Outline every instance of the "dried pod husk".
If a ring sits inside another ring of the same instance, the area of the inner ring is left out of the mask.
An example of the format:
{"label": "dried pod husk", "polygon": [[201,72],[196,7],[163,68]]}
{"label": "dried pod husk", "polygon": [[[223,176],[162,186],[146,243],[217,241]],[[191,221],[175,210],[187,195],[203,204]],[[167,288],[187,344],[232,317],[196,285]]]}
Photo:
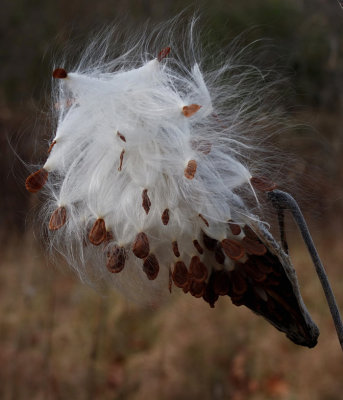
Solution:
{"label": "dried pod husk", "polygon": [[32,193],[35,193],[39,191],[44,186],[47,181],[48,177],[48,171],[47,171],[43,168],[42,168],[37,171],[29,175],[27,179],[26,178],[25,186],[28,191]]}
{"label": "dried pod husk", "polygon": [[53,213],[50,218],[49,225],[49,229],[53,231],[60,229],[65,223],[66,221],[66,208],[62,206],[60,207],[58,207]]}
{"label": "dried pod husk", "polygon": [[146,258],[149,254],[150,250],[149,241],[147,235],[143,232],[139,232],[141,233],[138,233],[133,244],[132,250],[135,256],[141,259],[142,259]]}
{"label": "dried pod husk", "polygon": [[92,244],[97,246],[99,245],[106,240],[107,234],[105,223],[105,222],[102,218],[98,218],[95,222],[89,234],[89,240]]}

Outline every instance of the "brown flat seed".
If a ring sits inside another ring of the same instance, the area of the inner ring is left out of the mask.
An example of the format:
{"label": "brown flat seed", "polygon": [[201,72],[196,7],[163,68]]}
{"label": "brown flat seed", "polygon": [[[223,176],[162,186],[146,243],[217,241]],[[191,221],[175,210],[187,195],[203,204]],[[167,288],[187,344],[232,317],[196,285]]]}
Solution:
{"label": "brown flat seed", "polygon": [[149,191],[146,189],[144,189],[142,193],[142,206],[147,214],[149,213],[151,205],[151,202],[149,197],[147,193]]}
{"label": "brown flat seed", "polygon": [[215,294],[223,296],[229,294],[231,287],[230,278],[228,272],[224,271],[219,271],[214,274],[213,279],[213,284],[212,282],[214,292]]}
{"label": "brown flat seed", "polygon": [[224,251],[227,256],[234,260],[238,260],[244,256],[244,249],[241,243],[235,240],[229,239],[223,239],[221,243]]}
{"label": "brown flat seed", "polygon": [[117,134],[120,139],[125,142],[126,142],[126,139],[124,135],[123,135],[118,131],[117,130]]}
{"label": "brown flat seed", "polygon": [[200,282],[193,280],[190,285],[189,292],[190,290],[191,295],[197,298],[199,298],[203,296],[205,294],[206,286],[204,283],[205,282]]}
{"label": "brown flat seed", "polygon": [[169,54],[171,49],[169,48],[171,47],[167,47],[165,48],[164,48],[158,53],[157,60],[160,62]]}
{"label": "brown flat seed", "polygon": [[218,242],[217,240],[212,238],[208,236],[203,232],[203,242],[205,246],[208,250],[213,251],[216,247]]}
{"label": "brown flat seed", "polygon": [[185,294],[189,292],[190,287],[190,283],[188,280],[183,287],[182,288],[182,289]]}
{"label": "brown flat seed", "polygon": [[125,151],[124,149],[123,149],[120,155],[120,164],[118,168],[118,171],[121,171],[122,169],[123,159]]}
{"label": "brown flat seed", "polygon": [[240,296],[244,294],[247,290],[247,284],[245,280],[241,274],[234,270],[235,271],[231,271],[230,276],[232,284],[232,289],[234,297],[235,296]]}
{"label": "brown flat seed", "polygon": [[189,272],[193,280],[197,281],[198,282],[202,282],[206,280],[208,275],[208,271],[206,267],[200,260],[198,256],[193,256],[190,263]]}
{"label": "brown flat seed", "polygon": [[59,79],[63,79],[67,77],[67,73],[65,69],[61,68],[58,68],[54,70],[52,76],[54,77],[52,78]]}
{"label": "brown flat seed", "polygon": [[229,226],[231,231],[233,235],[239,235],[241,232],[241,227],[238,225],[229,221]]}
{"label": "brown flat seed", "polygon": [[204,301],[208,302],[211,308],[215,308],[215,304],[219,297],[214,291],[213,288],[213,280],[211,277],[210,283],[206,286],[204,295],[203,296]]}
{"label": "brown flat seed", "polygon": [[143,270],[147,276],[149,280],[154,280],[157,278],[159,271],[159,264],[157,259],[155,255],[151,253],[145,259],[143,263]]}
{"label": "brown flat seed", "polygon": [[255,232],[247,225],[245,225],[243,229],[245,236],[251,239],[255,240],[259,240],[259,239]]}
{"label": "brown flat seed", "polygon": [[106,238],[107,234],[106,230],[105,221],[100,218],[95,221],[95,222],[89,234],[89,240],[92,244],[97,246],[101,244]]}
{"label": "brown flat seed", "polygon": [[196,104],[192,104],[188,106],[184,106],[182,110],[183,115],[188,118],[195,114],[201,107],[201,106]]}
{"label": "brown flat seed", "polygon": [[225,256],[220,246],[221,245],[217,245],[215,249],[215,257],[216,261],[220,264],[224,264],[225,260]]}
{"label": "brown flat seed", "polygon": [[207,220],[206,220],[202,214],[199,214],[199,216],[203,221],[208,228],[209,224]]}
{"label": "brown flat seed", "polygon": [[56,143],[56,140],[54,140],[50,145],[47,152],[49,155],[52,149]]}
{"label": "brown flat seed", "polygon": [[172,273],[172,278],[176,286],[182,288],[187,284],[188,280],[188,271],[186,266],[184,262],[178,260],[175,264],[174,269]]}
{"label": "brown flat seed", "polygon": [[172,282],[173,284],[172,277],[172,273],[170,267],[169,269],[169,276],[168,289],[171,294],[172,290]]}
{"label": "brown flat seed", "polygon": [[38,192],[45,184],[48,178],[48,171],[42,168],[28,176],[26,180],[25,185],[26,188],[29,192],[34,193]]}
{"label": "brown flat seed", "polygon": [[169,215],[169,209],[165,209],[163,212],[161,217],[162,221],[163,224],[166,225],[168,224],[170,216]]}
{"label": "brown flat seed", "polygon": [[200,254],[203,254],[203,249],[199,243],[198,240],[194,239],[196,240],[193,240],[193,244],[194,246]]}
{"label": "brown flat seed", "polygon": [[172,249],[175,256],[176,257],[180,257],[180,253],[178,248],[178,244],[177,241],[173,241],[172,244]]}
{"label": "brown flat seed", "polygon": [[149,243],[147,235],[143,232],[139,232],[141,233],[138,233],[133,244],[132,250],[136,257],[140,258],[142,259],[147,257],[149,253],[150,249]]}
{"label": "brown flat seed", "polygon": [[191,180],[194,178],[197,168],[197,162],[194,160],[190,160],[187,165],[187,166],[184,171],[184,174],[186,178]]}
{"label": "brown flat seed", "polygon": [[266,247],[261,243],[248,237],[244,237],[242,240],[242,243],[245,249],[248,254],[261,256],[265,254],[267,251]]}
{"label": "brown flat seed", "polygon": [[249,260],[243,264],[242,267],[246,273],[248,277],[249,277],[256,282],[262,282],[266,280],[267,276],[266,274],[265,274],[260,270]]}
{"label": "brown flat seed", "polygon": [[122,271],[125,265],[126,257],[126,252],[124,248],[116,245],[114,245],[109,248],[107,252],[107,259],[106,266],[109,271],[113,273],[118,273]]}
{"label": "brown flat seed", "polygon": [[106,231],[106,237],[104,243],[107,244],[111,241],[112,241],[114,237],[112,231]]}
{"label": "brown flat seed", "polygon": [[49,229],[53,231],[60,229],[65,223],[66,221],[66,210],[63,206],[56,209],[51,216],[49,223]]}
{"label": "brown flat seed", "polygon": [[273,190],[276,189],[277,185],[266,177],[252,177],[250,180],[251,184],[254,188],[254,189],[265,192],[268,192]]}

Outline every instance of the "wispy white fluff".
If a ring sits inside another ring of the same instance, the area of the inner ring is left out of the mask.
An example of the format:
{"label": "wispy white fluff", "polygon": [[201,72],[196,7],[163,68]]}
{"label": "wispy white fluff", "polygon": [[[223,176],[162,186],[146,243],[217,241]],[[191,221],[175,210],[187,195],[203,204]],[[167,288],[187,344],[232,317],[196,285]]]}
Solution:
{"label": "wispy white fluff", "polygon": [[[256,197],[249,180],[255,174],[264,174],[268,166],[263,166],[263,152],[260,147],[276,125],[277,121],[270,102],[273,86],[255,67],[244,64],[235,54],[204,54],[200,49],[193,22],[180,34],[175,34],[175,21],[149,35],[145,31],[125,45],[120,41],[112,44],[113,36],[95,40],[85,51],[79,63],[74,66],[62,65],[68,72],[67,78],[54,81],[55,91],[53,100],[57,123],[57,128],[51,140],[56,142],[44,166],[49,173],[47,188],[49,199],[45,208],[47,221],[55,208],[65,206],[67,213],[66,223],[61,229],[49,233],[50,244],[63,254],[84,281],[96,286],[111,283],[132,299],[146,303],[154,303],[168,290],[169,268],[176,259],[171,247],[172,241],[177,240],[182,259],[188,266],[192,255],[196,254],[192,241],[196,238],[201,243],[201,231],[218,240],[231,236],[227,223],[230,219],[242,225],[257,217],[245,204]],[[138,232],[145,232],[149,238],[150,248],[159,261],[160,269],[157,279],[149,281],[142,269],[142,261],[131,253],[132,244]],[[118,274],[112,274],[106,268],[106,249],[114,244],[125,247],[128,252],[125,268]],[[89,230],[98,218],[104,218],[107,230],[113,232],[113,239],[107,245],[95,246],[88,241]],[[190,160],[196,160],[197,168],[194,179],[187,179],[184,172]],[[183,113],[183,107],[196,104],[202,107],[188,119]],[[145,188],[151,203],[149,214],[142,208],[142,192]],[[171,47],[170,54],[160,62],[156,58],[160,50],[167,46]],[[169,209],[170,219],[167,225],[162,224],[161,215],[165,209]],[[111,59],[111,47],[123,50],[123,54]],[[125,151],[120,172],[120,156]],[[125,137],[126,143],[121,139],[118,132]],[[226,268],[230,268],[230,261],[226,260]],[[208,227],[200,215],[208,221]]]}

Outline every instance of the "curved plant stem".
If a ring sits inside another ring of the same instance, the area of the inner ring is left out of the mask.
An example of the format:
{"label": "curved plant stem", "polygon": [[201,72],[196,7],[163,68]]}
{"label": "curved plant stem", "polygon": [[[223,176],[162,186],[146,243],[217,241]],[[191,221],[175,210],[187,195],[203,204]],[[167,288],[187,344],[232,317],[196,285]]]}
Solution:
{"label": "curved plant stem", "polygon": [[299,229],[310,254],[318,276],[327,300],[337,333],[342,350],[343,350],[343,325],[339,310],[330,284],[325,270],[317,251],[302,213],[295,199],[288,193],[278,190],[273,190],[268,193],[268,196],[277,210],[290,210]]}

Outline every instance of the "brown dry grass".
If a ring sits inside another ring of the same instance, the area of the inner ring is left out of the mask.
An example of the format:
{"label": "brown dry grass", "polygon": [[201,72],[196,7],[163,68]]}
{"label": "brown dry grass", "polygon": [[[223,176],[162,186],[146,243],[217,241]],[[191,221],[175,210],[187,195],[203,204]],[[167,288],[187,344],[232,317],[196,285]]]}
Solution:
{"label": "brown dry grass", "polygon": [[[0,273],[0,399],[133,399],[199,399],[266,400],[270,399],[305,400],[338,400],[343,392],[343,359],[326,303],[307,254],[299,241],[298,236],[294,231],[291,236],[293,259],[299,274],[305,301],[321,331],[319,344],[312,350],[294,345],[267,323],[243,307],[234,307],[229,300],[222,298],[214,310],[201,300],[175,292],[167,303],[158,309],[142,309],[126,302],[114,293],[107,293],[105,298],[78,282],[76,277],[50,266],[29,233],[25,240],[15,240],[2,252]],[[317,232],[316,241],[334,287],[342,311],[343,307],[341,261],[343,255],[340,236],[333,239]]]}

